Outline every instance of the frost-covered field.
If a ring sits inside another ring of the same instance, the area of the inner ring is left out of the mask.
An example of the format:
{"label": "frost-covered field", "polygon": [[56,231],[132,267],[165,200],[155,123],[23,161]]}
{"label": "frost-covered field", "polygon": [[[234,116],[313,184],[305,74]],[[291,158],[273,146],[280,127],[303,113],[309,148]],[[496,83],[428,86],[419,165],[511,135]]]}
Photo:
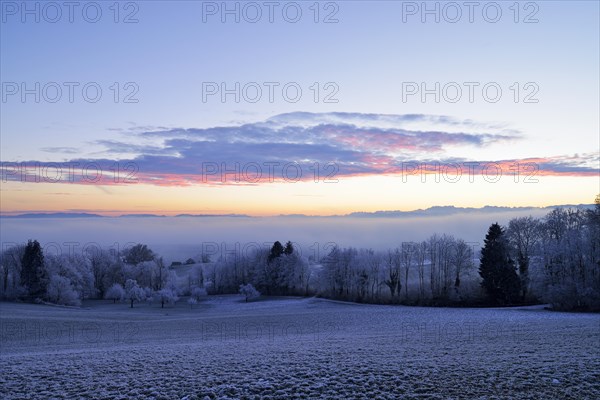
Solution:
{"label": "frost-covered field", "polygon": [[86,303],[81,310],[38,305],[0,303],[1,337],[0,393],[3,399],[88,398],[116,399],[137,398],[173,399],[336,398],[347,399],[450,398],[600,399],[600,315],[549,312],[540,307],[503,309],[453,309],[349,304],[318,299],[271,299],[243,304],[238,296],[211,296],[192,310],[182,301],[175,307],[161,309],[156,305],[141,304],[132,309],[125,305],[100,301]]}

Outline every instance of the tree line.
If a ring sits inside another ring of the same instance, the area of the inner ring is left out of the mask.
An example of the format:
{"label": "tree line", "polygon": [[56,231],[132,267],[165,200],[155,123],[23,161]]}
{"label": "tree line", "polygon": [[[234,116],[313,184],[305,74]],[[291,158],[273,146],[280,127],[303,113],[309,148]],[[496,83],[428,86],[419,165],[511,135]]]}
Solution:
{"label": "tree line", "polygon": [[43,301],[78,306],[85,298],[104,298],[114,301],[127,301],[132,308],[136,302],[158,302],[163,306],[176,303],[182,296],[187,296],[191,307],[208,294],[242,293],[249,300],[259,295],[294,296],[318,296],[349,301],[390,304],[432,305],[507,305],[549,303],[557,310],[600,310],[600,196],[593,209],[554,209],[542,218],[524,217],[514,218],[504,227],[496,223],[489,227],[482,247],[447,234],[435,234],[421,242],[405,242],[395,248],[382,251],[370,249],[334,246],[321,260],[310,260],[300,255],[289,241],[284,245],[277,240],[270,249],[257,249],[250,253],[230,252],[212,263],[201,254],[202,263],[185,262],[188,272],[178,277],[173,267],[183,267],[178,263],[166,268],[162,258],[144,244],[138,244],[119,253],[95,248],[80,255],[44,255],[40,244],[35,240],[8,248],[0,254],[0,296],[7,300]]}

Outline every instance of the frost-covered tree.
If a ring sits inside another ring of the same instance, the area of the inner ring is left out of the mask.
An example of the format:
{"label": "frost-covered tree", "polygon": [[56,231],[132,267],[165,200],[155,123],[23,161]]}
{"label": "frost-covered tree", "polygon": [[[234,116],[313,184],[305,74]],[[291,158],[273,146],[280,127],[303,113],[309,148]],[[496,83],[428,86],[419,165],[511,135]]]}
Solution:
{"label": "frost-covered tree", "polygon": [[165,303],[169,304],[167,305],[172,305],[179,300],[179,298],[176,291],[171,288],[164,288],[156,292],[156,295],[158,299],[161,303],[161,308],[164,308]]}
{"label": "frost-covered tree", "polygon": [[586,214],[589,232],[589,255],[591,264],[595,264],[599,266],[597,273],[600,275],[600,194],[595,197],[595,205],[593,209],[588,210]]}
{"label": "frost-covered tree", "polygon": [[300,295],[305,292],[305,288],[309,274],[308,262],[297,253],[291,250],[291,252],[285,253],[280,257],[279,264],[279,271],[277,285],[275,292],[284,295]]}
{"label": "frost-covered tree", "polygon": [[194,299],[198,302],[207,297],[207,290],[203,287],[193,287],[191,291],[191,295],[190,297]]}
{"label": "frost-covered tree", "polygon": [[286,253],[282,246],[274,245],[273,251],[259,247],[242,251],[236,250],[230,251],[216,262],[197,269],[198,275],[194,270],[188,280],[188,287],[199,286],[208,287],[210,282],[210,292],[221,293],[237,293],[241,284],[250,283],[258,290],[268,295],[303,295],[309,293],[309,281],[312,273],[307,260],[296,250]]}
{"label": "frost-covered tree", "polygon": [[191,297],[187,300],[187,302],[190,306],[190,308],[194,308],[192,307],[198,303],[198,302],[195,298]]}
{"label": "frost-covered tree", "polygon": [[323,291],[327,296],[335,298],[341,298],[343,294],[345,281],[343,266],[343,259],[345,256],[343,250],[336,245],[330,251],[321,261],[323,268],[321,271],[320,278],[322,285]]}
{"label": "frost-covered tree", "polygon": [[396,294],[400,295],[401,287],[401,252],[397,249],[394,251],[388,249],[385,265],[387,278],[384,282],[389,289],[391,295],[392,301],[394,301]]}
{"label": "frost-covered tree", "polygon": [[94,282],[94,277],[90,263],[88,258],[82,256],[78,253],[71,253],[73,254],[49,255],[45,258],[45,268],[49,277],[57,275],[68,278],[73,288],[78,294],[81,299],[94,297],[96,293]]}
{"label": "frost-covered tree", "polygon": [[412,242],[406,242],[402,243],[401,250],[401,264],[403,268],[405,277],[404,281],[405,293],[405,299],[408,299],[408,286],[410,269],[413,264],[413,260],[415,255],[415,250],[416,244]]}
{"label": "frost-covered tree", "polygon": [[124,282],[122,266],[122,262],[116,253],[116,251],[111,251],[95,246],[90,245],[84,248],[82,252],[90,267],[93,276],[94,286],[96,293],[99,298],[103,298],[107,289],[115,283],[123,284]]}
{"label": "frost-covered tree", "polygon": [[573,309],[590,310],[600,310],[600,261],[598,232],[600,232],[600,207],[597,202],[595,208],[585,211],[581,209],[555,209],[542,219],[540,245],[545,279],[542,298],[552,304],[554,309],[569,310]]}
{"label": "frost-covered tree", "polygon": [[528,215],[528,217],[513,218],[509,222],[508,228],[506,233],[510,244],[515,252],[519,271],[519,275],[521,282],[521,294],[522,300],[526,300],[530,280],[529,275],[529,270],[530,258],[539,238],[540,224],[538,220]]}
{"label": "frost-covered tree", "polygon": [[161,308],[164,308],[165,303],[171,305],[179,300],[179,296],[180,290],[178,286],[176,273],[174,271],[170,271],[165,278],[165,282],[162,288],[156,292],[156,297],[161,303]]}
{"label": "frost-covered tree", "polygon": [[94,277],[94,281],[98,281],[95,285],[98,294],[101,299],[108,288],[103,286],[104,283],[103,280],[106,273],[106,265],[108,264],[104,255],[105,252],[98,246],[94,245],[87,245],[82,249],[81,253],[82,255],[90,265],[91,271]]}
{"label": "frost-covered tree", "polygon": [[434,303],[446,303],[450,299],[451,289],[456,284],[455,264],[454,264],[457,239],[451,235],[443,234],[434,234],[428,239],[425,248],[419,250],[428,253],[421,255],[427,257],[429,261],[429,285],[431,293],[431,297]]}
{"label": "frost-covered tree", "polygon": [[382,267],[382,255],[370,249],[366,251],[365,258],[365,262],[368,266],[369,286],[369,297],[371,302],[379,302],[381,299],[381,288],[383,284]]}
{"label": "frost-covered tree", "polygon": [[122,302],[125,298],[125,292],[124,288],[118,283],[114,283],[105,293],[104,298],[113,300],[113,303],[116,303],[117,301]]}
{"label": "frost-covered tree", "polygon": [[429,281],[429,285],[432,299],[433,298],[439,297],[440,288],[439,277],[439,259],[438,255],[439,243],[440,240],[438,235],[434,234],[428,239],[427,246],[428,251],[429,255],[430,266]]}
{"label": "frost-covered tree", "polygon": [[195,287],[203,287],[205,278],[204,277],[204,272],[202,264],[196,264],[191,270],[188,276],[188,287],[190,291]]}
{"label": "frost-covered tree", "polygon": [[145,300],[146,294],[144,290],[138,285],[137,281],[132,279],[128,279],[125,284],[124,290],[125,288],[126,297],[130,302],[130,307],[133,308],[134,302],[139,302]]}
{"label": "frost-covered tree", "polygon": [[243,296],[245,297],[245,302],[247,302],[250,300],[256,299],[256,298],[260,297],[260,292],[254,288],[254,286],[250,284],[244,284],[246,285],[241,284],[239,289],[239,293]]}
{"label": "frost-covered tree", "polygon": [[520,293],[520,281],[513,262],[510,256],[508,245],[503,228],[499,224],[495,223],[490,226],[481,253],[479,272],[482,279],[482,286],[493,303],[506,304],[510,304],[517,301]]}
{"label": "frost-covered tree", "polygon": [[110,249],[102,249],[102,252],[94,252],[90,255],[88,255],[94,276],[94,281],[97,292],[99,296],[107,289],[115,283],[119,283],[123,286],[128,278],[132,278],[126,274],[128,269],[117,251]]}
{"label": "frost-covered tree", "polygon": [[415,257],[418,270],[419,290],[419,300],[425,299],[425,267],[427,258],[428,250],[426,241],[422,241],[416,245],[415,250]]}
{"label": "frost-covered tree", "polygon": [[462,239],[457,239],[454,243],[452,255],[452,263],[454,271],[454,294],[457,298],[461,298],[459,292],[462,281],[462,276],[464,272],[470,270],[473,265],[473,252],[471,247]]}
{"label": "frost-covered tree", "polygon": [[149,287],[145,287],[143,288],[145,295],[145,300],[148,305],[151,306],[156,296],[156,292],[151,288]]}
{"label": "frost-covered tree", "polygon": [[47,296],[50,301],[56,304],[77,306],[81,305],[79,294],[74,289],[69,279],[59,275],[54,275],[50,277],[47,287]]}
{"label": "frost-covered tree", "polygon": [[0,268],[1,272],[0,297],[7,299],[16,299],[26,295],[26,289],[21,284],[21,270],[22,260],[25,250],[25,245],[16,245],[10,246],[0,253]]}
{"label": "frost-covered tree", "polygon": [[164,281],[165,273],[166,270],[163,259],[162,257],[155,256],[154,261],[155,267],[151,273],[155,276],[153,280],[155,283],[151,286],[157,290],[162,289]]}

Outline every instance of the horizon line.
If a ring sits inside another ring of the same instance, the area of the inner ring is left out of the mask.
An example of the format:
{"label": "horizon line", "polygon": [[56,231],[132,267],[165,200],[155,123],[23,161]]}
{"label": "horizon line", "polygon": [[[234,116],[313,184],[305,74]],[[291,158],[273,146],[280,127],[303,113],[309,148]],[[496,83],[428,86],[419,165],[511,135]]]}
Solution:
{"label": "horizon line", "polygon": [[535,209],[541,210],[550,208],[581,207],[593,207],[595,203],[581,203],[579,204],[558,204],[543,206],[504,206],[486,205],[479,207],[463,207],[452,205],[439,205],[408,210],[394,209],[370,211],[358,210],[343,214],[312,214],[298,213],[261,215],[257,214],[237,213],[196,213],[169,211],[160,213],[136,212],[117,213],[109,211],[81,210],[77,211],[70,210],[58,211],[41,210],[0,212],[0,218],[52,218],[69,217],[74,218],[78,217],[85,218],[153,218],[183,217],[206,218],[224,217],[237,218],[253,218],[304,217],[311,218],[377,216],[396,216],[440,210],[469,211],[499,210],[504,211]]}

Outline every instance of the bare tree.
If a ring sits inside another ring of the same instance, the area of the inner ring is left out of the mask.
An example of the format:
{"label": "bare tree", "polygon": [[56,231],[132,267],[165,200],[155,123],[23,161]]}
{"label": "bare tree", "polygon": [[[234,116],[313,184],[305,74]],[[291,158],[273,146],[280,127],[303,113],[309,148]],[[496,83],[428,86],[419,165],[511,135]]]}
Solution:
{"label": "bare tree", "polygon": [[396,293],[400,293],[401,288],[400,277],[400,269],[401,265],[400,260],[400,253],[397,248],[396,251],[388,250],[386,260],[386,266],[387,278],[384,282],[390,290],[392,301],[394,301]]}
{"label": "bare tree", "polygon": [[411,242],[403,242],[401,248],[401,262],[404,270],[405,276],[404,284],[405,292],[405,300],[408,300],[408,285],[410,269],[412,264],[415,250],[415,243]]}
{"label": "bare tree", "polygon": [[461,239],[457,239],[454,245],[454,248],[452,261],[454,268],[455,275],[454,284],[455,295],[458,297],[459,295],[459,290],[461,283],[461,275],[465,269],[469,268],[473,266],[473,251],[465,241]]}
{"label": "bare tree", "polygon": [[425,263],[427,256],[427,250],[428,246],[426,241],[423,241],[415,246],[415,256],[418,269],[419,283],[419,300],[423,299],[425,296]]}
{"label": "bare tree", "polygon": [[509,221],[507,232],[507,236],[511,245],[516,251],[519,273],[521,279],[522,299],[525,300],[528,294],[529,278],[529,267],[532,251],[538,240],[540,228],[540,222],[529,215],[528,217],[515,218]]}
{"label": "bare tree", "polygon": [[382,259],[380,255],[371,250],[370,252],[370,256],[368,259],[369,270],[369,274],[371,278],[371,288],[370,286],[371,299],[376,302],[379,301],[381,283],[380,280],[381,263]]}
{"label": "bare tree", "polygon": [[437,269],[438,271],[438,254],[439,238],[436,233],[429,238],[428,242],[428,246],[430,265],[430,288],[432,297],[436,297],[438,292],[439,283]]}

